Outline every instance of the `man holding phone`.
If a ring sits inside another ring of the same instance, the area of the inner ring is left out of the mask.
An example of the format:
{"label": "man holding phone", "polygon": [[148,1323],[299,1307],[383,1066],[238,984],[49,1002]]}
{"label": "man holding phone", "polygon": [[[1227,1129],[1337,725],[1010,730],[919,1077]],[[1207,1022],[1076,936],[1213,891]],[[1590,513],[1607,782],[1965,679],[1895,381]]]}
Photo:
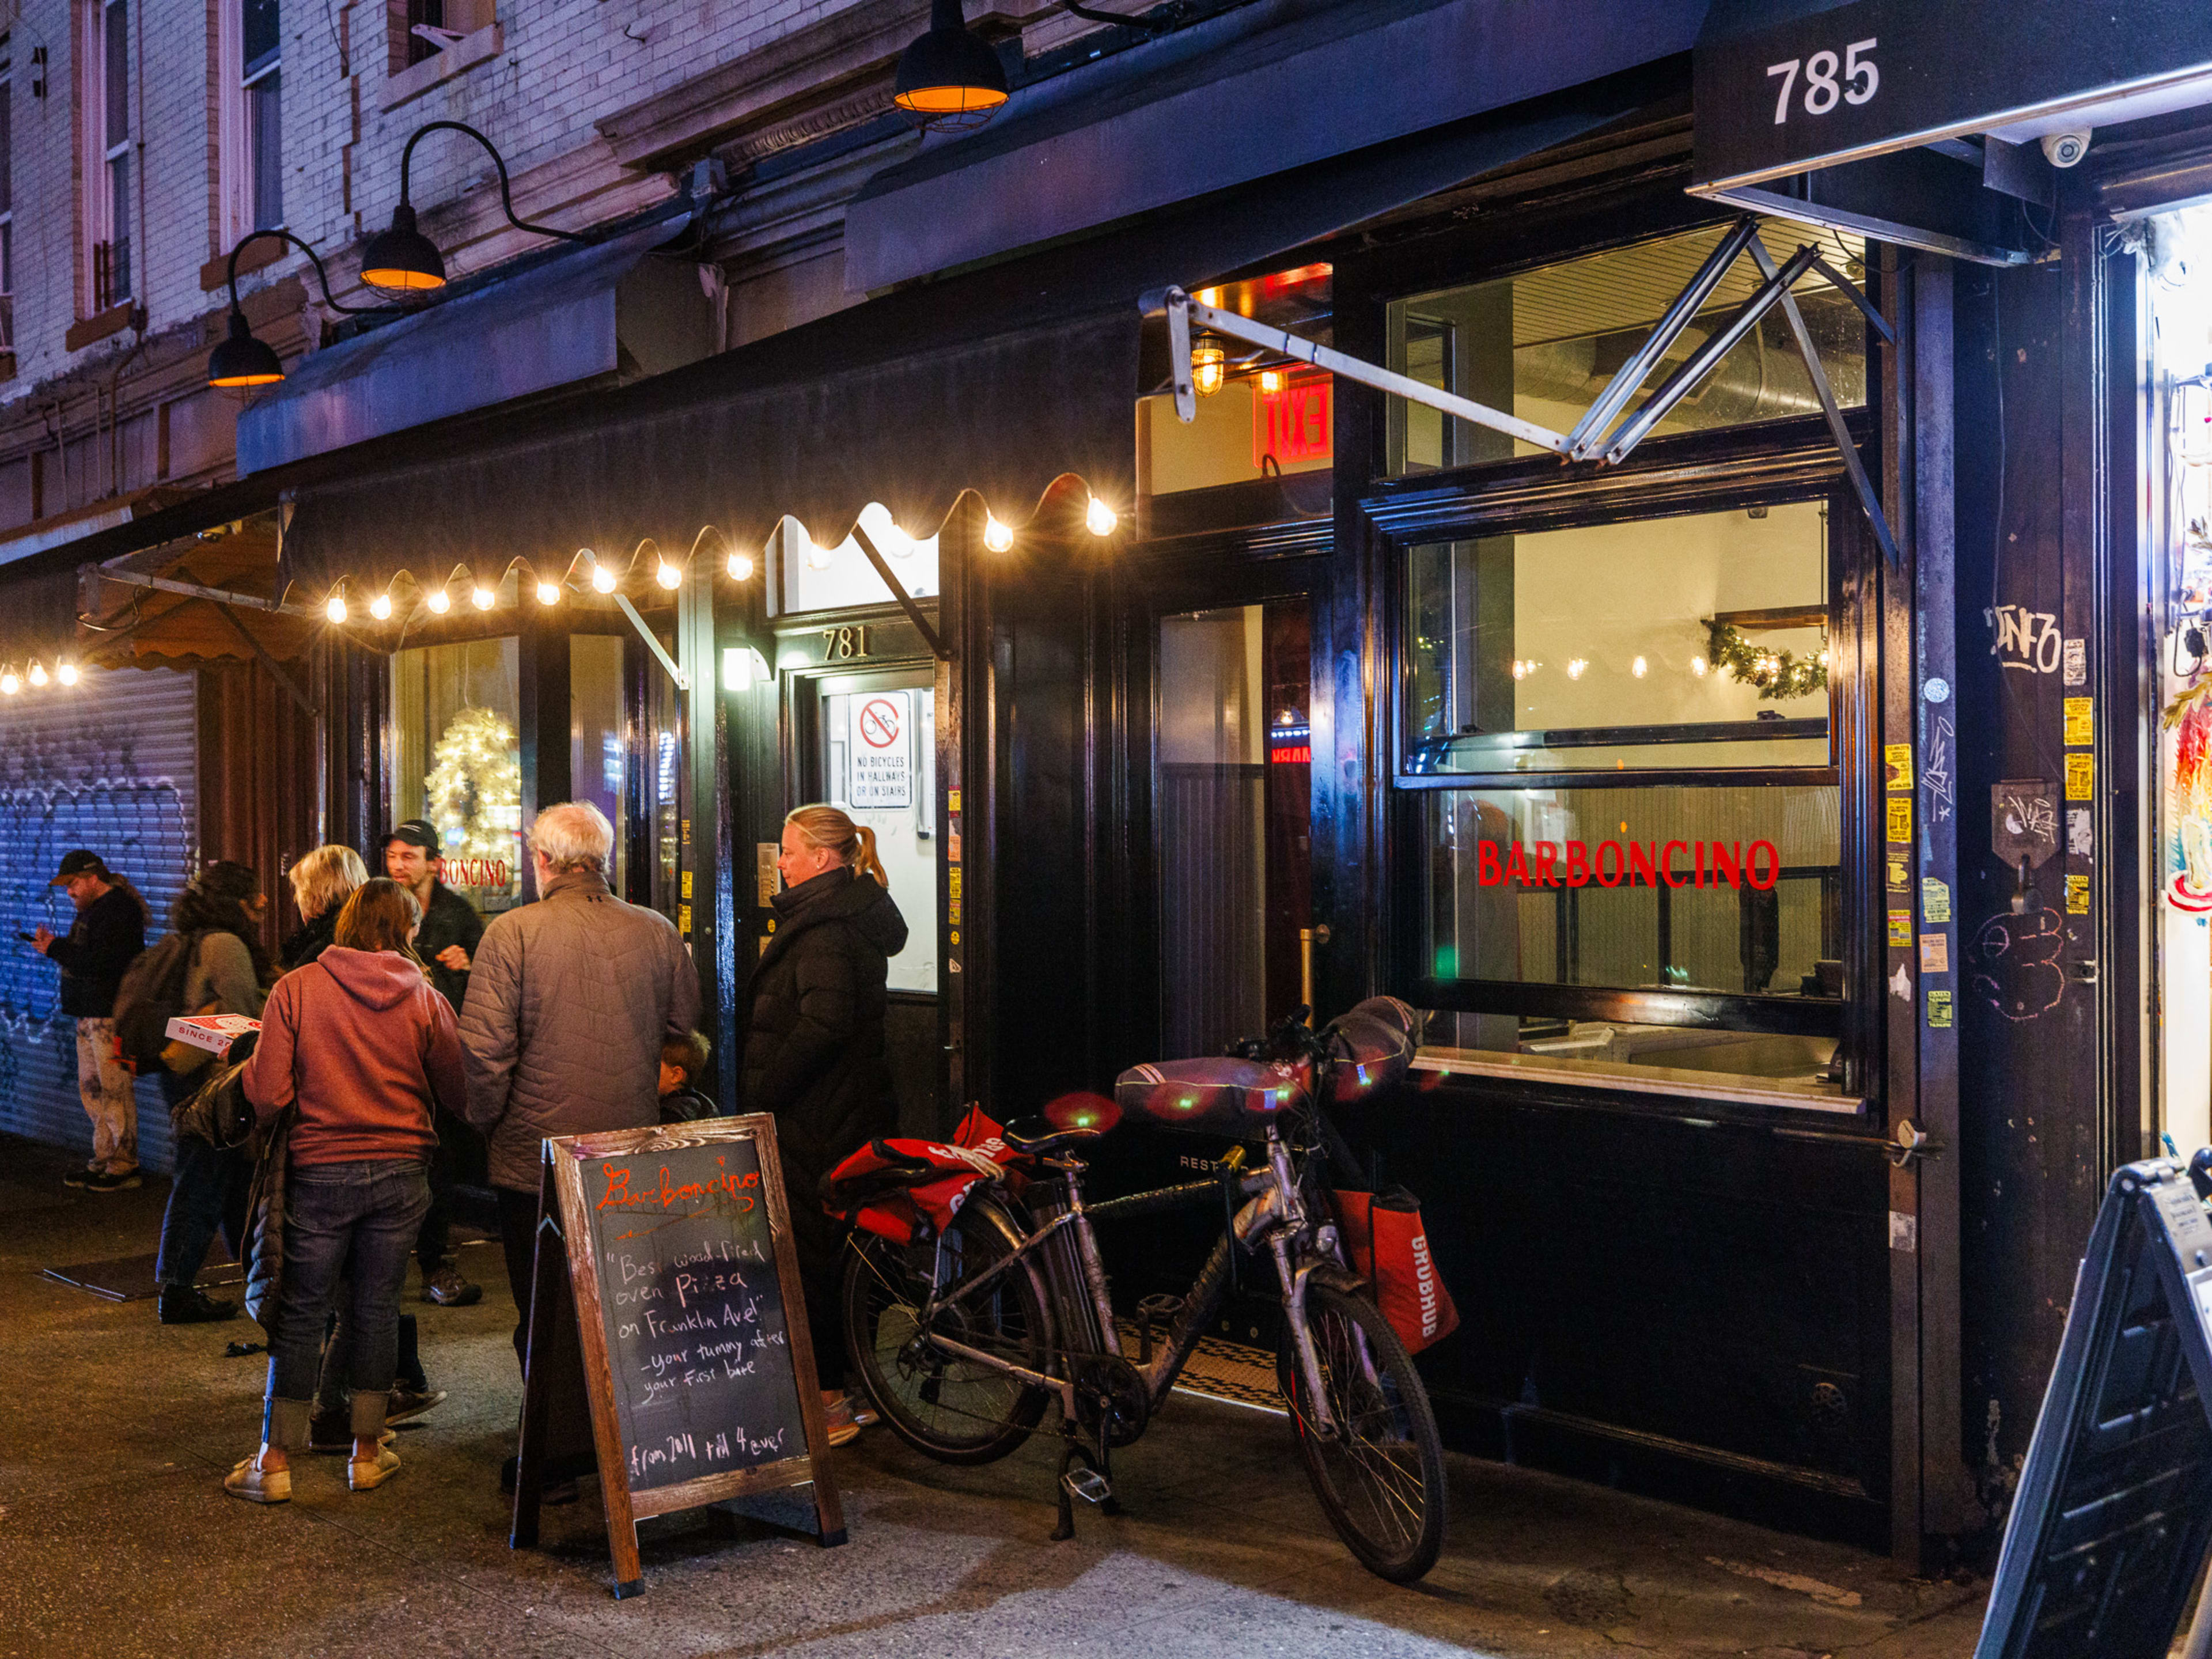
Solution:
{"label": "man holding phone", "polygon": [[118,1191],[139,1186],[134,1080],[119,1057],[112,1018],[114,1000],[125,970],[143,948],[148,910],[135,889],[88,848],[66,853],[49,885],[65,887],[77,914],[67,936],[57,936],[42,925],[25,938],[61,969],[60,1012],[75,1018],[80,1097],[94,1127],[94,1154],[85,1170],[64,1176],[64,1184],[99,1192]]}

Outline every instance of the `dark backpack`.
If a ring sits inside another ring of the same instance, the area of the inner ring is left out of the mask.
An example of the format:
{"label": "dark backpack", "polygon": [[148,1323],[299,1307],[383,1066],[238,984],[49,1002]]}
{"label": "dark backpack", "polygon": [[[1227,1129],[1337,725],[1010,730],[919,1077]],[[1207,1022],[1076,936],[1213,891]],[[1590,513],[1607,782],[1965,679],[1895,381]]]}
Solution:
{"label": "dark backpack", "polygon": [[164,1070],[161,1057],[167,1041],[167,1021],[184,1013],[185,986],[199,934],[171,932],[135,957],[123,974],[113,1005],[113,1020],[121,1057],[143,1075]]}

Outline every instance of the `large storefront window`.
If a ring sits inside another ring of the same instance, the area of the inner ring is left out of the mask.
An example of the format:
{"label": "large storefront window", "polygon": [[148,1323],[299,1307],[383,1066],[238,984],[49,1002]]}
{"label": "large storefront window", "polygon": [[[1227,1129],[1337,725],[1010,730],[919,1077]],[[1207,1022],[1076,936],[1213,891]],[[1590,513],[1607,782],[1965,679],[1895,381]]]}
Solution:
{"label": "large storefront window", "polygon": [[1407,564],[1404,768],[1411,773],[1504,773],[1823,764],[1828,763],[1828,562],[1825,502],[1815,501],[1414,547]]}
{"label": "large storefront window", "polygon": [[507,638],[405,649],[394,654],[392,668],[392,755],[391,822],[422,817],[434,826],[441,841],[444,881],[485,913],[504,910],[520,901],[521,891],[521,808],[518,641]]}
{"label": "large storefront window", "polygon": [[[1523,274],[1419,295],[1389,307],[1389,366],[1412,377],[1565,434],[1573,428],[1723,236],[1725,227],[1711,226],[1576,259]],[[1820,407],[1785,317],[1778,307],[1654,428],[1654,436],[1817,413]],[[1540,453],[1534,447],[1401,399],[1389,400],[1389,471],[1395,476]],[[1865,402],[1864,324],[1852,304],[1815,273],[1792,289],[1838,399],[1848,408]],[[1761,278],[1747,255],[1736,262],[1645,385],[1655,388],[1757,289]],[[1863,275],[1863,244],[1830,231],[1817,233],[1829,261],[1856,282]],[[1778,261],[1814,232],[1771,221],[1761,234]]]}
{"label": "large storefront window", "polygon": [[597,805],[616,829],[611,884],[617,896],[627,893],[629,836],[624,798],[628,739],[624,703],[624,640],[616,635],[576,635],[570,637],[571,739],[570,756],[572,798]]}

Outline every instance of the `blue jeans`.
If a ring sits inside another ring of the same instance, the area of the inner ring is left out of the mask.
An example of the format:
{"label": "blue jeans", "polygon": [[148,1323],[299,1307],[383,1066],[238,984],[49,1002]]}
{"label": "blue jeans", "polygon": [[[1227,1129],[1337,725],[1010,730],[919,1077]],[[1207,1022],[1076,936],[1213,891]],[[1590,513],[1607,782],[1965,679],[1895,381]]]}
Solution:
{"label": "blue jeans", "polygon": [[[172,1191],[163,1217],[156,1270],[157,1282],[163,1286],[194,1285],[219,1227],[234,1258],[242,1249],[246,1203],[253,1170],[251,1158],[244,1149],[218,1149],[192,1136],[179,1136],[175,1142]],[[162,1095],[173,1105],[189,1096],[197,1082],[166,1072],[159,1075]]]}
{"label": "blue jeans", "polygon": [[[365,1395],[375,1398],[377,1419],[394,1377],[400,1298],[408,1259],[430,1197],[422,1159],[412,1158],[291,1166],[287,1182],[282,1291],[270,1335],[268,1385],[270,1419],[305,1424],[307,1403],[315,1395],[327,1312],[343,1279],[348,1285],[349,1370],[359,1430]],[[278,1401],[292,1402],[294,1410],[278,1413]]]}

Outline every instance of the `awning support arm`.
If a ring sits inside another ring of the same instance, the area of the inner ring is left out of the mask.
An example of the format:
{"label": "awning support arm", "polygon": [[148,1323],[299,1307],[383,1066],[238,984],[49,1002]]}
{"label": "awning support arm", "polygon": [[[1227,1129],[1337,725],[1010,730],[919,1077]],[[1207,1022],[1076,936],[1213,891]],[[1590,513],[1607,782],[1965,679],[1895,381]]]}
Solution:
{"label": "awning support arm", "polygon": [[892,572],[888,563],[863,526],[855,522],[852,533],[856,542],[916,629],[937,661],[950,660],[940,638],[919,606]]}
{"label": "awning support arm", "polygon": [[168,592],[188,598],[205,599],[219,605],[313,618],[319,613],[305,605],[238,592],[102,565],[95,568],[99,580]]}
{"label": "awning support arm", "polygon": [[689,676],[669,654],[626,596],[617,592],[613,597],[617,606],[629,620],[651,652],[668,673],[679,691],[688,693],[691,688]]}
{"label": "awning support arm", "polygon": [[301,690],[287,672],[246,626],[228,605],[216,602],[215,607],[297,707],[312,720],[321,720],[321,711]]}

